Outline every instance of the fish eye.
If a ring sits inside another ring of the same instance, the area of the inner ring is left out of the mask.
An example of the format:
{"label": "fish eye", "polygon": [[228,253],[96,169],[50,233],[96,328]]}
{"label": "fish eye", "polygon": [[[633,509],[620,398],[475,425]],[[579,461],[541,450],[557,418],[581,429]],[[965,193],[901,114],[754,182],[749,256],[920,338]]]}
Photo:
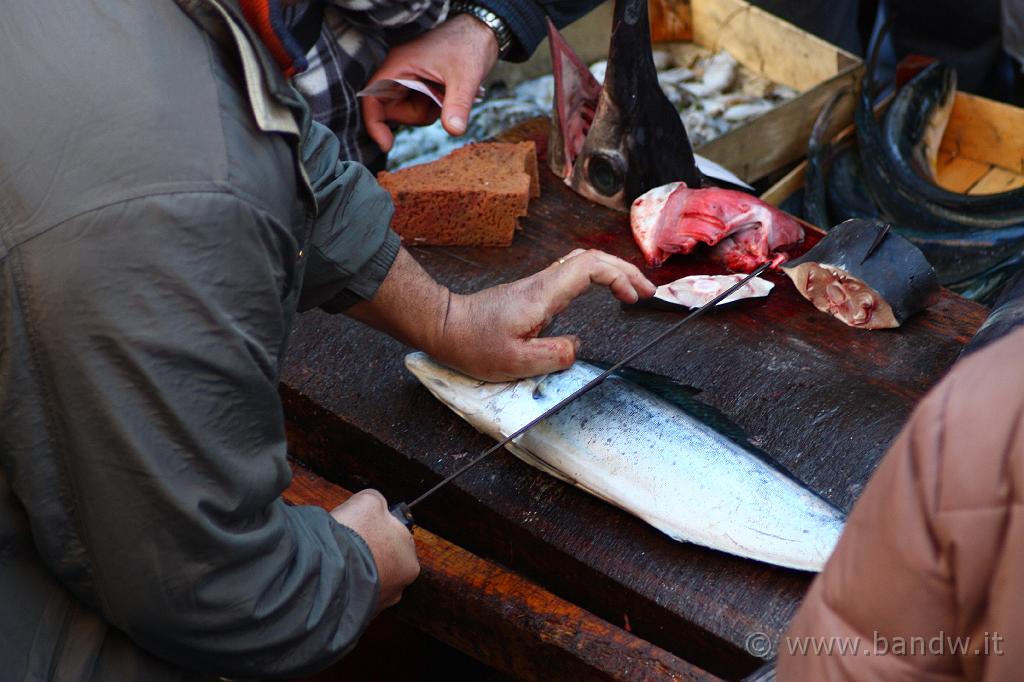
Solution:
{"label": "fish eye", "polygon": [[602,195],[612,197],[624,189],[625,170],[623,161],[620,157],[597,153],[587,158],[586,174],[591,186]]}

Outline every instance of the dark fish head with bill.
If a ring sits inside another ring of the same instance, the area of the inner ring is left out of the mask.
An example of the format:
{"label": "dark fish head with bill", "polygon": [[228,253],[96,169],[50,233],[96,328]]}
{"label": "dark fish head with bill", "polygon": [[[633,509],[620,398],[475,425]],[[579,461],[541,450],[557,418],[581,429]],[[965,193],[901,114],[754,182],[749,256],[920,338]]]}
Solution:
{"label": "dark fish head with bill", "polygon": [[651,48],[647,0],[616,0],[605,80],[601,85],[549,21],[548,27],[555,84],[554,108],[549,149],[549,166],[575,191],[594,202],[626,212],[634,200],[648,190],[677,180],[695,188],[703,184],[685,128],[677,112],[659,86]]}

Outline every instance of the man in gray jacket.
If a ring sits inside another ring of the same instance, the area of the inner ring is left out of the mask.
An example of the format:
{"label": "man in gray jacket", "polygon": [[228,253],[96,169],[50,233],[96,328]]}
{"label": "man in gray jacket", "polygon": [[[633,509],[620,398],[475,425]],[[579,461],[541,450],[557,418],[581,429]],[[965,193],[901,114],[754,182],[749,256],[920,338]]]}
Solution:
{"label": "man in gray jacket", "polygon": [[295,311],[316,307],[352,315],[483,379],[543,373],[572,363],[577,343],[572,337],[536,338],[536,330],[593,282],[609,286],[622,301],[650,295],[654,289],[633,266],[598,252],[580,252],[527,279],[471,295],[457,296],[433,282],[403,250],[389,227],[391,200],[362,166],[340,160],[337,138],[311,120],[306,104],[288,83],[263,25],[244,0],[104,0],[60,4],[15,0],[0,11],[0,678],[7,680],[178,680],[220,675],[259,677],[295,675],[322,668],[350,649],[376,610],[394,603],[418,571],[413,542],[376,492],[363,492],[333,512],[284,505],[279,496],[290,480],[277,378]]}

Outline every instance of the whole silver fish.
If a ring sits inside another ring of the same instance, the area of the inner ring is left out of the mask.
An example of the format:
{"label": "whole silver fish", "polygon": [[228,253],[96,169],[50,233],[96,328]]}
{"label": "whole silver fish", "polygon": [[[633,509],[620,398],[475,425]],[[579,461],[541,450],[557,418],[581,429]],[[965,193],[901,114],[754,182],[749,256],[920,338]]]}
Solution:
{"label": "whole silver fish", "polygon": [[[518,458],[637,516],[676,540],[695,543],[733,554],[796,569],[819,571],[832,551],[843,528],[844,516],[834,507],[761,457],[647,390],[614,376],[507,446]],[[405,365],[431,393],[480,431],[498,440],[511,433],[598,375],[601,370],[579,360],[567,371],[531,379],[502,383],[484,383],[440,365],[421,352],[407,355]]]}

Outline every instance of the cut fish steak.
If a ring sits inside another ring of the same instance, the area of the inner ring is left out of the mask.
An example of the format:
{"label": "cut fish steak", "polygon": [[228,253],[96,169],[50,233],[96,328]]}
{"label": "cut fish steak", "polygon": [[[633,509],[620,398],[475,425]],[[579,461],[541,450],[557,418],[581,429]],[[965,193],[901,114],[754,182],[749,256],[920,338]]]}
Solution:
{"label": "cut fish steak", "polygon": [[750,272],[763,263],[771,261],[774,267],[789,259],[785,249],[800,242],[805,234],[797,221],[778,209],[752,196],[738,191],[715,188],[691,189],[681,182],[674,182],[652,189],[636,199],[631,208],[631,223],[634,237],[649,266],[658,267],[672,254],[689,254],[700,242],[712,246],[711,257],[733,271]]}
{"label": "cut fish steak", "polygon": [[852,219],[835,226],[824,238],[804,255],[786,264],[782,269],[790,278],[800,293],[820,310],[853,327],[865,329],[882,329],[898,327],[911,316],[931,305],[937,300],[940,286],[934,270],[920,250],[898,234],[892,233],[881,221]]}

